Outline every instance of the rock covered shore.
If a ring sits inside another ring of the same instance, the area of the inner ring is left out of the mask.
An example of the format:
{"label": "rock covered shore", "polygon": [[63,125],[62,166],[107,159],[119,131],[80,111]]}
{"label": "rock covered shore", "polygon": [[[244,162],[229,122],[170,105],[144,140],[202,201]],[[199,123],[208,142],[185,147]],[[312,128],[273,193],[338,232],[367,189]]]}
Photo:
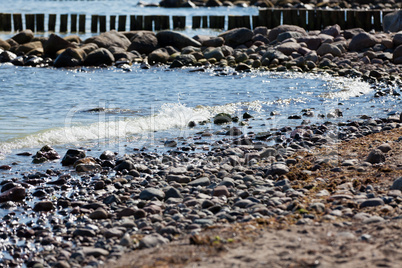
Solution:
{"label": "rock covered shore", "polygon": [[102,66],[115,66],[129,70],[132,63],[141,63],[142,68],[150,68],[155,65],[168,65],[172,68],[190,67],[198,67],[198,71],[212,67],[232,67],[237,71],[263,70],[309,72],[326,72],[336,76],[361,77],[367,81],[401,85],[402,61],[402,32],[392,33],[369,33],[359,28],[343,30],[336,24],[323,30],[307,32],[298,26],[282,25],[270,30],[262,26],[255,29],[239,28],[227,31],[215,36],[200,35],[189,37],[179,32],[171,31],[163,31],[156,33],[149,31],[118,32],[113,30],[84,40],[75,35],[64,37],[52,34],[48,37],[37,37],[29,30],[22,31],[8,40],[0,40],[0,62],[8,62],[18,66],[55,67]]}
{"label": "rock covered shore", "polygon": [[[118,260],[125,253],[134,250],[154,247],[168,243],[189,234],[196,234],[205,228],[222,224],[258,221],[305,225],[315,222],[358,221],[367,224],[390,221],[400,217],[402,198],[402,130],[402,115],[394,115],[381,119],[363,119],[358,121],[333,124],[328,123],[294,128],[286,127],[266,133],[252,133],[252,117],[248,114],[243,117],[251,126],[246,132],[232,124],[224,124],[221,131],[212,133],[207,129],[199,132],[192,138],[193,142],[184,141],[177,138],[165,144],[173,149],[164,154],[149,152],[139,152],[127,155],[106,151],[98,157],[88,157],[86,151],[79,149],[70,149],[61,160],[57,152],[49,146],[44,147],[34,155],[34,164],[49,161],[68,168],[54,168],[41,172],[11,173],[1,180],[0,206],[12,212],[2,217],[0,236],[10,257],[1,259],[1,265],[10,267],[24,263],[29,267],[97,267],[106,261]],[[213,119],[215,123],[223,124],[221,115]],[[9,165],[0,168],[18,170],[18,166]],[[264,142],[270,139],[275,141],[275,145],[269,146]],[[192,243],[204,243],[195,236]],[[217,137],[211,142],[211,136]]]}
{"label": "rock covered shore", "polygon": [[390,0],[382,1],[384,0],[330,0],[326,1],[318,0],[253,0],[250,1],[246,0],[203,0],[162,0],[158,4],[152,3],[148,3],[140,1],[138,5],[145,6],[177,7],[193,8],[194,7],[218,7],[222,6],[231,7],[235,6],[240,7],[246,7],[253,6],[260,7],[293,8],[305,8],[309,9],[320,8],[338,9],[342,8],[365,9],[397,9],[402,7],[400,1]]}

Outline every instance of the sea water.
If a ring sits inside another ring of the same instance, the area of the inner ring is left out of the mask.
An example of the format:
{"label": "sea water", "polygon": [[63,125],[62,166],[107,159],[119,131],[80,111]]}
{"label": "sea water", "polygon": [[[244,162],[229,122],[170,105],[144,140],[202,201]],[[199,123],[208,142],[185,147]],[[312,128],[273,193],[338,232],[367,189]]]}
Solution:
{"label": "sea water", "polygon": [[[165,140],[188,136],[206,126],[198,126],[194,129],[187,127],[190,121],[198,123],[206,121],[221,112],[237,115],[240,119],[245,111],[253,115],[253,132],[262,132],[289,125],[294,126],[302,124],[302,120],[287,119],[291,115],[301,115],[304,109],[311,109],[315,116],[307,118],[312,123],[321,123],[329,119],[318,117],[340,109],[343,113],[343,120],[356,120],[362,115],[381,117],[400,106],[401,100],[396,97],[374,98],[374,87],[362,81],[344,78],[337,78],[323,74],[280,73],[256,71],[248,73],[236,73],[230,68],[218,70],[209,69],[194,73],[195,68],[179,69],[170,69],[166,67],[153,67],[147,70],[141,69],[139,65],[133,65],[130,72],[115,68],[102,69],[96,68],[63,69],[43,68],[17,67],[4,63],[0,68],[0,157],[4,160],[18,152],[35,150],[47,144],[64,150],[71,147],[90,147],[108,148],[119,151],[122,147],[127,148],[157,146]],[[212,123],[206,127],[215,128]],[[274,111],[277,115],[271,116]]]}

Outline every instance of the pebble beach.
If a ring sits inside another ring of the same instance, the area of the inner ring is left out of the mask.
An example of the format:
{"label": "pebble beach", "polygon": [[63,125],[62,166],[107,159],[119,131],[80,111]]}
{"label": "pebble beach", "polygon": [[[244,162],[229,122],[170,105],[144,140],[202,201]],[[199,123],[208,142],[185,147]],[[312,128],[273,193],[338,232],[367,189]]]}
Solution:
{"label": "pebble beach", "polygon": [[[367,32],[360,28],[343,29],[336,24],[319,31],[307,31],[294,25],[282,25],[271,29],[260,27],[254,29],[238,28],[211,35],[190,36],[178,31],[137,31],[119,32],[114,30],[85,39],[77,35],[60,36],[56,34],[37,36],[30,30],[24,30],[5,40],[0,40],[0,63],[8,68],[34,68],[38,72],[48,69],[85,73],[89,70],[118,70],[120,76],[132,72],[135,65],[142,70],[161,72],[212,73],[217,77],[230,77],[267,72],[324,75],[369,84],[370,97],[389,104],[389,108],[374,116],[375,105],[370,103],[358,114],[343,116],[356,105],[352,102],[338,103],[324,114],[307,107],[295,113],[281,115],[293,124],[261,130],[261,117],[268,121],[280,114],[273,110],[262,115],[252,110],[240,113],[218,112],[200,120],[191,120],[182,127],[190,132],[187,137],[168,135],[154,148],[133,148],[123,154],[117,151],[80,146],[60,150],[60,144],[41,144],[39,151],[24,147],[6,152],[0,166],[0,227],[0,267],[119,267],[350,267],[399,267],[402,240],[399,234],[402,223],[402,114],[400,98],[402,81],[402,32]],[[388,0],[385,7],[397,7],[398,3]],[[98,113],[103,107],[87,111]],[[373,2],[367,7],[378,8]]]}

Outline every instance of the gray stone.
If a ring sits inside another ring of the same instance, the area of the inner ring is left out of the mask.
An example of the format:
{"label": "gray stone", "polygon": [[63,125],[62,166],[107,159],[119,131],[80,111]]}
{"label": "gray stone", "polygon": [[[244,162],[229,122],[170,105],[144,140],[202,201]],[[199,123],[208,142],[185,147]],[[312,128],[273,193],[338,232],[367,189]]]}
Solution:
{"label": "gray stone", "polygon": [[141,192],[139,196],[140,199],[146,200],[150,200],[154,198],[154,197],[160,200],[163,200],[165,196],[165,193],[161,190],[154,188],[147,188]]}
{"label": "gray stone", "polygon": [[116,171],[121,171],[125,169],[127,170],[131,170],[135,168],[134,163],[133,165],[132,161],[128,160],[124,160],[118,164],[115,168]]}
{"label": "gray stone", "polygon": [[321,34],[324,34],[329,35],[335,37],[339,36],[341,32],[341,28],[338,24],[334,24],[336,25],[326,27],[325,29],[321,31]]}
{"label": "gray stone", "polygon": [[60,55],[58,55],[54,62],[54,67],[74,67],[78,66],[82,64],[87,55],[83,49],[75,48],[67,48],[67,49],[63,51]]}
{"label": "gray stone", "polygon": [[372,164],[374,164],[381,163],[385,161],[385,156],[382,151],[378,149],[373,149],[375,150],[372,150],[366,159],[366,161]]}
{"label": "gray stone", "polygon": [[221,47],[224,43],[224,39],[221,37],[212,36],[202,35],[197,35],[193,37],[193,39],[199,42],[205,47]]}
{"label": "gray stone", "polygon": [[316,50],[320,47],[321,43],[321,38],[317,36],[305,36],[300,38],[299,38],[296,40],[300,43],[306,43],[308,49],[309,48],[311,50]]}
{"label": "gray stone", "polygon": [[54,57],[58,51],[59,51],[63,49],[72,48],[76,47],[76,46],[67,41],[60,37],[54,34],[51,34],[48,39],[43,45],[44,53],[52,57]]}
{"label": "gray stone", "polygon": [[154,32],[150,31],[137,31],[130,35],[130,39],[131,43],[127,50],[130,51],[134,50],[137,51],[142,54],[148,54],[158,48],[158,40]]}
{"label": "gray stone", "polygon": [[372,198],[368,199],[364,201],[360,204],[360,208],[371,207],[379,206],[384,205],[384,201],[380,198]]}
{"label": "gray stone", "polygon": [[391,32],[397,32],[402,31],[402,10],[400,10],[398,11],[393,12],[386,14],[383,18],[383,29],[386,33],[388,31]]}
{"label": "gray stone", "polygon": [[349,50],[354,51],[360,51],[366,48],[372,47],[380,42],[375,36],[365,32],[364,33],[360,33],[352,38],[351,42],[349,44]]}
{"label": "gray stone", "polygon": [[83,252],[87,257],[90,256],[98,257],[103,256],[107,256],[109,255],[109,251],[106,250],[101,248],[88,247],[84,247],[83,250]]}
{"label": "gray stone", "polygon": [[394,47],[399,47],[397,46],[402,45],[402,31],[397,33],[396,33],[393,38],[392,40]]}
{"label": "gray stone", "polygon": [[402,45],[400,45],[394,50],[393,55],[393,62],[396,64],[401,64],[402,62]]}
{"label": "gray stone", "polygon": [[73,236],[76,237],[76,236],[89,237],[94,237],[96,236],[96,232],[93,230],[81,228],[78,229],[77,229],[73,232]]}
{"label": "gray stone", "polygon": [[88,54],[84,61],[84,65],[89,66],[97,66],[104,65],[111,66],[114,62],[115,60],[113,54],[107,49],[102,47],[95,50]]}
{"label": "gray stone", "polygon": [[117,228],[110,228],[106,229],[103,233],[104,237],[107,239],[115,237],[120,238],[124,235],[124,233],[121,229]]}
{"label": "gray stone", "polygon": [[377,149],[381,150],[383,153],[386,153],[392,150],[392,148],[389,143],[384,143],[377,147]]}
{"label": "gray stone", "polygon": [[31,42],[31,41],[34,37],[34,33],[29,29],[27,29],[19,32],[11,38],[19,44],[23,44]]}
{"label": "gray stone", "polygon": [[154,234],[147,235],[140,241],[139,246],[140,249],[145,248],[150,248],[157,247],[157,246],[165,244],[169,242],[170,241],[159,234],[156,233]]}
{"label": "gray stone", "polygon": [[105,209],[99,208],[97,209],[93,212],[89,214],[89,218],[94,219],[107,219],[108,217],[108,213],[104,210]]}
{"label": "gray stone", "polygon": [[38,212],[41,211],[50,211],[54,209],[55,208],[52,202],[50,201],[40,201],[36,203],[33,209],[33,210]]}
{"label": "gray stone", "polygon": [[203,51],[204,57],[207,59],[215,58],[218,62],[219,61],[225,57],[221,48],[219,47],[215,48],[208,48]]}
{"label": "gray stone", "polygon": [[157,32],[156,38],[157,36],[159,46],[161,47],[172,46],[181,50],[183,48],[188,46],[201,47],[201,43],[179,32],[169,31],[162,31],[158,33]]}
{"label": "gray stone", "polygon": [[287,174],[289,171],[289,169],[285,164],[281,163],[276,162],[278,163],[273,163],[268,171],[268,174],[273,175],[278,175],[278,176]]}
{"label": "gray stone", "polygon": [[246,28],[236,28],[225,32],[219,35],[219,37],[221,37],[225,40],[225,44],[229,46],[234,47],[241,45],[249,41],[253,38],[253,33],[250,29]]}
{"label": "gray stone", "polygon": [[188,183],[188,185],[193,187],[202,186],[206,186],[210,185],[211,182],[210,181],[208,177],[202,177],[197,179],[196,179]]}
{"label": "gray stone", "polygon": [[155,50],[148,55],[148,60],[149,64],[153,65],[159,63],[166,64],[169,59],[170,56],[165,48],[161,48],[156,50]]}
{"label": "gray stone", "polygon": [[322,56],[326,54],[331,54],[334,56],[338,56],[338,57],[342,55],[342,51],[335,45],[327,43],[324,43],[318,48],[317,53],[318,55]]}
{"label": "gray stone", "polygon": [[284,54],[289,56],[290,55],[295,52],[296,52],[301,48],[300,44],[292,42],[286,42],[276,47],[276,49]]}
{"label": "gray stone", "polygon": [[401,177],[397,179],[393,182],[393,183],[391,187],[391,190],[398,190],[402,191],[402,177]]}
{"label": "gray stone", "polygon": [[100,48],[104,48],[108,49],[111,47],[120,47],[126,50],[127,50],[131,43],[129,39],[123,34],[115,30],[111,30],[113,31],[106,32],[94,37],[87,38],[84,42],[86,44],[91,43],[95,43]]}
{"label": "gray stone", "polygon": [[300,33],[305,36],[307,36],[307,35],[306,31],[302,28],[298,26],[290,25],[280,25],[271,30],[268,35],[268,38],[271,42],[277,39],[278,35],[285,32],[296,32]]}

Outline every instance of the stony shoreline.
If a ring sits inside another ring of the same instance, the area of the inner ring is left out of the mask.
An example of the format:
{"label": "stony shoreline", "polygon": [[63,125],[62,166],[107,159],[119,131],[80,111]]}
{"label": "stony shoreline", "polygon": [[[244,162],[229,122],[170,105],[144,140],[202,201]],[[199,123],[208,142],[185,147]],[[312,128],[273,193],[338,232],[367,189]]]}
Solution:
{"label": "stony shoreline", "polygon": [[170,7],[168,8],[176,7],[188,8],[201,7],[218,7],[222,6],[229,7],[247,7],[252,6],[273,8],[271,7],[288,8],[303,8],[312,9],[316,8],[337,9],[343,8],[364,9],[397,9],[402,7],[398,1],[390,0],[385,1],[367,0],[348,0],[340,1],[332,0],[328,1],[304,0],[260,0],[242,1],[228,0],[224,1],[216,0],[163,0],[158,3],[148,3],[140,1],[139,6],[156,7]]}
{"label": "stony shoreline", "polygon": [[[357,77],[377,85],[379,89],[379,96],[387,93],[381,91],[382,86],[391,88],[402,84],[401,76],[402,70],[402,33],[366,32],[362,29],[342,29],[337,25],[330,26],[323,30],[307,32],[298,26],[282,25],[272,29],[258,27],[253,30],[245,28],[237,28],[222,33],[217,36],[197,35],[191,38],[177,31],[163,31],[156,33],[149,31],[118,32],[114,30],[83,40],[78,36],[72,35],[63,38],[52,33],[49,37],[37,37],[29,30],[22,31],[8,40],[0,40],[0,62],[18,66],[80,68],[84,66],[103,67],[114,66],[129,71],[133,63],[141,64],[141,68],[149,68],[160,65],[167,65],[171,68],[191,67],[193,71],[203,71],[207,68],[219,68],[232,67],[238,72],[247,72],[251,70],[290,71],[295,72],[328,73],[334,76]],[[388,94],[395,92],[387,89]]]}
{"label": "stony shoreline", "polygon": [[[237,127],[228,125],[232,117],[222,114],[212,119],[215,123],[222,124],[222,131],[213,134],[207,129],[193,136],[196,143],[186,145],[175,139],[165,144],[173,149],[165,154],[140,152],[122,156],[106,151],[99,158],[87,157],[85,151],[78,149],[70,149],[62,159],[50,146],[45,146],[34,157],[34,162],[53,161],[69,168],[68,170],[55,168],[42,172],[17,174],[2,180],[0,199],[2,209],[23,210],[22,214],[8,213],[1,224],[0,237],[6,241],[25,241],[25,246],[8,243],[6,248],[13,259],[4,258],[1,265],[12,266],[24,263],[29,267],[97,267],[107,261],[114,261],[133,250],[157,247],[193,234],[192,243],[204,243],[197,240],[198,234],[202,236],[202,230],[223,224],[258,223],[277,225],[309,225],[315,222],[335,222],[346,220],[352,224],[357,221],[367,224],[383,222],[400,217],[402,180],[402,117],[397,115],[382,119],[367,119],[351,122],[305,126],[294,128],[287,127],[270,133],[244,133]],[[210,147],[206,152],[192,152],[192,147]],[[267,138],[275,139],[277,145],[269,146],[264,143]],[[18,221],[23,214],[32,219],[26,223]],[[220,136],[214,143],[208,144],[211,135]],[[252,120],[249,114],[245,120]]]}

